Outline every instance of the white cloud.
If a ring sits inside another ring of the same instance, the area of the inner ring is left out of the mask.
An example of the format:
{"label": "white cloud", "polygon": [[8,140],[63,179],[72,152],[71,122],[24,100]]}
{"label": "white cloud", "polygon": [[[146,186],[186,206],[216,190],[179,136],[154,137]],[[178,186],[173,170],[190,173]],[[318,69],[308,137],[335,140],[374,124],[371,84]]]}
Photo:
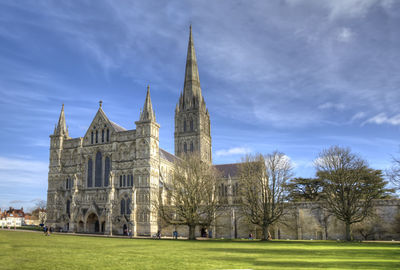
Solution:
{"label": "white cloud", "polygon": [[352,122],[356,120],[364,118],[366,115],[364,112],[359,112],[354,115],[353,116],[350,121],[351,122]]}
{"label": "white cloud", "polygon": [[341,42],[349,42],[353,39],[354,33],[348,28],[344,27],[340,29],[337,35],[337,40]]}
{"label": "white cloud", "polygon": [[314,166],[314,165],[313,161],[302,159],[295,159],[297,160],[292,160],[292,164],[295,169],[300,168],[313,168]]}
{"label": "white cloud", "polygon": [[219,156],[239,155],[243,155],[251,152],[251,149],[244,147],[235,147],[233,148],[221,150],[216,151],[216,155]]}
{"label": "white cloud", "polygon": [[341,110],[345,109],[345,105],[341,103],[337,103],[328,102],[324,103],[318,106],[318,109],[324,110],[327,109],[332,109]]}
{"label": "white cloud", "polygon": [[400,125],[400,114],[395,115],[391,117],[388,117],[385,113],[382,113],[370,118],[364,122],[363,121],[363,125],[370,123],[375,124],[381,125],[382,124],[396,125]]}
{"label": "white cloud", "polygon": [[24,159],[9,158],[5,157],[0,157],[0,186],[2,190],[5,187],[18,187],[19,185],[36,187],[47,183],[48,164],[44,162]]}
{"label": "white cloud", "polygon": [[379,0],[336,0],[332,1],[324,1],[326,5],[330,10],[330,18],[347,17],[362,17],[366,15],[370,8],[378,2],[382,2]]}

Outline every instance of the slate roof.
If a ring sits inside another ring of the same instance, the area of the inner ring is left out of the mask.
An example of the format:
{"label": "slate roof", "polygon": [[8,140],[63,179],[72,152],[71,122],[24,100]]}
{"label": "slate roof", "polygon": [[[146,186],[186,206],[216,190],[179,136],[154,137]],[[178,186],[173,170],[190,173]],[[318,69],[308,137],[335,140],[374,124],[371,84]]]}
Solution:
{"label": "slate roof", "polygon": [[112,125],[117,132],[124,131],[125,131],[127,130],[114,122],[110,120],[111,125]]}
{"label": "slate roof", "polygon": [[238,168],[240,163],[234,163],[230,164],[224,164],[214,165],[214,166],[217,170],[221,172],[222,176],[225,178],[231,177],[235,177],[236,176],[238,172]]}
{"label": "slate roof", "polygon": [[165,150],[160,148],[159,151],[160,149],[160,157],[172,163],[174,163],[178,158],[174,155],[170,153]]}

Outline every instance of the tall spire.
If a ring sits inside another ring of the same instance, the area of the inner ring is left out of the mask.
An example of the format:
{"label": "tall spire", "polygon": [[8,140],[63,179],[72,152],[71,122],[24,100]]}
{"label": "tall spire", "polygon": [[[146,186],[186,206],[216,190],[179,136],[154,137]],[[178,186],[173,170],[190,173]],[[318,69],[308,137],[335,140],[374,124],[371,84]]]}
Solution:
{"label": "tall spire", "polygon": [[147,86],[147,93],[143,109],[141,112],[140,117],[140,121],[156,121],[155,116],[152,105],[150,94],[150,88],[151,87]]}
{"label": "tall spire", "polygon": [[54,135],[63,135],[67,137],[68,137],[68,130],[66,124],[64,110],[64,104],[62,104],[62,107],[58,122],[57,126],[55,130]]}
{"label": "tall spire", "polygon": [[185,77],[183,93],[183,98],[182,102],[185,103],[181,105],[186,108],[189,107],[196,107],[201,104],[203,99],[202,96],[200,83],[197,62],[192,33],[192,28],[190,24],[190,30],[187,56],[185,73]]}

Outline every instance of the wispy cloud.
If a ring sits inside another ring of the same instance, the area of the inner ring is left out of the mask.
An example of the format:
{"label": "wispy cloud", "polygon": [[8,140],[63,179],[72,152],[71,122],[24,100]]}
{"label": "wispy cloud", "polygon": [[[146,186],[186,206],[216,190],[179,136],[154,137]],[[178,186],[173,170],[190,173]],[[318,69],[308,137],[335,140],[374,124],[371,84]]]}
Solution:
{"label": "wispy cloud", "polygon": [[349,28],[345,27],[341,29],[340,29],[337,35],[337,37],[338,41],[343,42],[350,42],[353,38],[354,34]]}
{"label": "wispy cloud", "polygon": [[[35,199],[36,199],[41,195],[44,200],[47,189],[47,183],[48,163],[43,161],[37,161],[29,159],[15,158],[0,156],[0,206],[5,207],[9,206],[10,204],[18,207],[22,205],[32,206]],[[14,202],[19,201],[21,202]]]}
{"label": "wispy cloud", "polygon": [[216,151],[216,155],[219,156],[223,156],[240,155],[244,155],[251,152],[251,149],[244,147],[235,147],[233,148],[220,150]]}
{"label": "wispy cloud", "polygon": [[6,190],[10,188],[14,188],[17,189],[22,187],[26,188],[31,187],[45,187],[47,183],[48,163],[46,162],[23,159],[10,158],[6,157],[0,157],[0,184],[1,190]]}
{"label": "wispy cloud", "polygon": [[375,124],[379,125],[384,124],[393,125],[395,126],[400,125],[400,114],[397,114],[390,117],[388,116],[384,113],[380,113],[380,114],[374,116],[363,122],[363,125],[368,124]]}
{"label": "wispy cloud", "polygon": [[342,103],[337,103],[328,102],[324,103],[318,106],[318,109],[325,110],[330,109],[343,110],[347,107]]}
{"label": "wispy cloud", "polygon": [[358,112],[352,116],[350,120],[350,124],[351,123],[357,120],[364,118],[366,115],[366,113],[364,112]]}

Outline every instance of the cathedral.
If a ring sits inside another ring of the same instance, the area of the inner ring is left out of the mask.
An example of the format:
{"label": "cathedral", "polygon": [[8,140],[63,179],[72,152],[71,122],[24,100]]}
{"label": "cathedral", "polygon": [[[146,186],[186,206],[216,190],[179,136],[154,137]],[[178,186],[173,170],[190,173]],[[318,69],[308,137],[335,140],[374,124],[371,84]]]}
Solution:
{"label": "cathedral", "polygon": [[202,94],[191,28],[190,29],[184,84],[175,112],[175,155],[167,152],[159,147],[159,133],[160,125],[157,123],[148,86],[144,106],[136,123],[136,129],[128,130],[111,121],[103,110],[101,101],[97,112],[85,135],[78,138],[69,138],[63,105],[58,123],[51,137],[47,203],[48,224],[63,231],[114,234],[122,234],[128,231],[135,235],[151,235],[159,231],[159,222],[154,203],[158,198],[163,179],[170,177],[172,167],[177,156],[189,152],[197,152],[205,162],[212,162],[210,123],[210,117]]}
{"label": "cathedral", "polygon": [[[47,208],[47,225],[65,232],[96,233],[108,235],[130,233],[134,236],[152,236],[161,229],[164,235],[171,235],[176,229],[180,236],[188,236],[187,226],[163,227],[155,206],[162,191],[164,182],[171,178],[174,164],[177,158],[184,153],[197,152],[203,161],[212,163],[212,148],[210,116],[202,93],[191,28],[190,29],[184,83],[175,111],[175,153],[171,154],[159,147],[159,133],[160,125],[157,123],[148,86],[144,104],[136,123],[136,129],[128,130],[111,121],[103,111],[101,100],[97,113],[83,137],[75,138],[69,137],[63,106],[54,132],[50,137],[50,159],[48,179]],[[240,213],[240,200],[238,193],[237,164],[214,165],[221,173],[221,181],[218,187],[219,193],[219,202],[225,206],[223,211],[209,228],[198,228],[196,235],[223,238],[245,238],[251,233],[256,237],[262,236],[260,229],[248,222]],[[326,217],[317,203],[300,202],[291,204],[290,213],[284,223],[276,223],[271,230],[272,237],[279,239],[344,239],[343,224],[331,216]],[[393,224],[394,219],[400,208],[400,200],[378,200],[375,204],[376,212],[383,224]],[[376,233],[377,239],[396,239],[400,236],[388,225],[384,230]]]}

